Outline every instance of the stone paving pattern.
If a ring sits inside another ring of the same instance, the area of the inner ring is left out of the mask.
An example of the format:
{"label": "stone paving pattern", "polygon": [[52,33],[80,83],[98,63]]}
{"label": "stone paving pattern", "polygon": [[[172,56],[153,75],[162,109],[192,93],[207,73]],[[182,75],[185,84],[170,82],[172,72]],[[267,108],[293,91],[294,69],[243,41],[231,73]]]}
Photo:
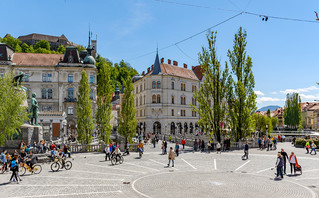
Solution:
{"label": "stone paving pattern", "polygon": [[[43,169],[39,175],[33,175],[27,174],[22,177],[23,181],[19,184],[14,183],[8,183],[11,172],[0,175],[0,197],[120,197],[243,197],[293,197],[312,198],[319,197],[319,156],[306,154],[304,149],[295,148],[289,143],[278,143],[278,149],[284,148],[289,155],[292,150],[296,153],[299,162],[303,168],[303,175],[290,176],[290,168],[287,163],[287,174],[282,181],[274,179],[275,165],[277,151],[262,151],[251,148],[248,160],[242,160],[243,151],[237,150],[220,154],[192,152],[192,148],[188,147],[176,159],[174,168],[166,167],[168,162],[167,155],[162,155],[158,144],[155,149],[149,144],[145,146],[145,152],[142,159],[138,159],[138,152],[124,157],[124,164],[112,166],[109,161],[104,161],[104,153],[89,153],[73,154],[73,167],[70,171],[63,170],[53,173],[50,169],[50,164],[41,164]],[[126,185],[122,182],[131,182]]]}

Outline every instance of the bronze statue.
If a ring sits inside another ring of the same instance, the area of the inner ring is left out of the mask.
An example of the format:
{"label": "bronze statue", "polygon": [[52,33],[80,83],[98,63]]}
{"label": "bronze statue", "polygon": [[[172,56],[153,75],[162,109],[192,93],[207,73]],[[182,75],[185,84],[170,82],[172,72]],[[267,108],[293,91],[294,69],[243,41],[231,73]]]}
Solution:
{"label": "bronze statue", "polygon": [[31,104],[29,112],[32,114],[30,115],[31,121],[31,125],[39,126],[37,122],[38,114],[39,110],[38,110],[39,108],[38,103],[36,99],[36,93],[32,93]]}

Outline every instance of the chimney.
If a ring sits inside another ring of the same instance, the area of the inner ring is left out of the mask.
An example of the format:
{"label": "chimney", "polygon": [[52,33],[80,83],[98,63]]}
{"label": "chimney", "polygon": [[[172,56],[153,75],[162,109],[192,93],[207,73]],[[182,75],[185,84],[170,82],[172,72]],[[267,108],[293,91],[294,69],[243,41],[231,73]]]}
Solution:
{"label": "chimney", "polygon": [[161,58],[161,63],[164,63],[164,58]]}
{"label": "chimney", "polygon": [[148,68],[147,69],[147,73],[151,72],[150,71],[150,67]]}
{"label": "chimney", "polygon": [[171,60],[169,58],[168,60],[168,64],[171,64]]}
{"label": "chimney", "polygon": [[173,65],[176,66],[178,66],[178,62],[177,61],[173,61]]}
{"label": "chimney", "polygon": [[144,72],[143,70],[142,75],[145,76],[145,71]]}
{"label": "chimney", "polygon": [[154,67],[154,65],[151,66],[151,71],[153,71]]}
{"label": "chimney", "polygon": [[186,68],[187,70],[187,64],[184,63],[183,65],[185,69]]}
{"label": "chimney", "polygon": [[195,68],[195,66],[192,66],[192,70],[196,69]]}

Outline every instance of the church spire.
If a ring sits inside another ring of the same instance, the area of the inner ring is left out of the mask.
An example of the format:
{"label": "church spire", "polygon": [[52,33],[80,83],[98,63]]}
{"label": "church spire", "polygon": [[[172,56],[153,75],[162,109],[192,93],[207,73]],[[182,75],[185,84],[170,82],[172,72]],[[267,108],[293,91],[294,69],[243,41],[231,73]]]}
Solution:
{"label": "church spire", "polygon": [[158,49],[157,47],[157,51],[155,60],[154,67],[153,71],[151,75],[157,75],[161,73],[161,68],[159,59],[158,54]]}

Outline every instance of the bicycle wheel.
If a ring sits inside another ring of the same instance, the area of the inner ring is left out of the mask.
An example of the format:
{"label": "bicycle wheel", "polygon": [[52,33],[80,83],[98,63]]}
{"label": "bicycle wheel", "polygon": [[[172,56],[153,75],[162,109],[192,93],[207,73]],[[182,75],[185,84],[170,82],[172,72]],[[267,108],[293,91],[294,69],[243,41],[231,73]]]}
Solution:
{"label": "bicycle wheel", "polygon": [[42,170],[42,169],[41,165],[35,165],[33,169],[33,170],[35,174],[39,174]]}
{"label": "bicycle wheel", "polygon": [[124,161],[124,160],[123,156],[120,156],[119,162],[121,165]]}
{"label": "bicycle wheel", "polygon": [[112,165],[115,165],[116,163],[116,157],[112,157],[111,160]]}
{"label": "bicycle wheel", "polygon": [[64,166],[66,170],[70,170],[72,168],[72,164],[71,161],[66,161]]}
{"label": "bicycle wheel", "polygon": [[21,176],[25,175],[26,172],[26,168],[24,167],[22,167],[21,174],[20,173]]}
{"label": "bicycle wheel", "polygon": [[57,172],[60,168],[60,164],[57,162],[51,164],[51,169],[53,172]]}
{"label": "bicycle wheel", "polygon": [[5,171],[5,166],[2,166],[0,170],[0,174],[3,174]]}

